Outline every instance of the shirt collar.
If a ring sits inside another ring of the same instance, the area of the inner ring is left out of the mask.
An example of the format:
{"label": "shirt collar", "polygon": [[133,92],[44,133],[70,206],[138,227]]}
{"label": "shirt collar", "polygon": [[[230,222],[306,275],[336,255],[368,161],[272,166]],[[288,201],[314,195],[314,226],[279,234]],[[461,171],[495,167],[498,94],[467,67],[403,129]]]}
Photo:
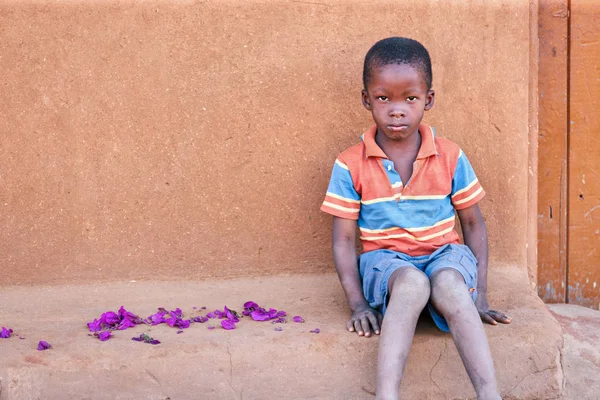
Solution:
{"label": "shirt collar", "polygon": [[[425,124],[420,124],[418,129],[421,135],[421,145],[416,159],[423,159],[438,154],[435,143],[435,132],[434,128]],[[378,145],[375,140],[377,128],[375,124],[362,135],[362,139],[365,146],[366,153],[366,157],[379,157],[389,159],[383,151]]]}

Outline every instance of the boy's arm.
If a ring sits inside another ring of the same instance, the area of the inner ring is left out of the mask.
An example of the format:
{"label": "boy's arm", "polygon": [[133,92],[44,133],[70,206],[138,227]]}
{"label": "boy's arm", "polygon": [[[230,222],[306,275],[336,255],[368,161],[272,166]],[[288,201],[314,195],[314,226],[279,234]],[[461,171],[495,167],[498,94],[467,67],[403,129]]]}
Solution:
{"label": "boy's arm", "polygon": [[356,250],[356,221],[333,216],[333,232],[332,243],[334,263],[342,286],[344,290],[353,315],[347,324],[347,329],[351,332],[356,331],[359,336],[371,337],[371,327],[376,334],[380,334],[380,325],[382,318],[381,314],[369,306],[363,294],[360,276],[357,263]]}
{"label": "boy's arm", "polygon": [[481,319],[485,322],[495,325],[499,322],[509,324],[512,320],[502,312],[489,309],[487,298],[487,280],[488,258],[488,242],[486,225],[477,203],[467,208],[457,211],[460,220],[464,238],[465,245],[469,247],[475,256],[478,262],[477,297],[475,303],[480,315]]}

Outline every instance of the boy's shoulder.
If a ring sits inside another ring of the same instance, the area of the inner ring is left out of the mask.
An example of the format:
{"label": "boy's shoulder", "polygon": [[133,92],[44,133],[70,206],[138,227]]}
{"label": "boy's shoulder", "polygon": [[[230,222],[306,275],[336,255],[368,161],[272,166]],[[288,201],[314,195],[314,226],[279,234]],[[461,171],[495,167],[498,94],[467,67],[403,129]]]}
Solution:
{"label": "boy's shoulder", "polygon": [[439,155],[451,156],[455,157],[459,155],[462,150],[460,146],[456,143],[449,139],[442,137],[436,136],[434,140],[437,151]]}

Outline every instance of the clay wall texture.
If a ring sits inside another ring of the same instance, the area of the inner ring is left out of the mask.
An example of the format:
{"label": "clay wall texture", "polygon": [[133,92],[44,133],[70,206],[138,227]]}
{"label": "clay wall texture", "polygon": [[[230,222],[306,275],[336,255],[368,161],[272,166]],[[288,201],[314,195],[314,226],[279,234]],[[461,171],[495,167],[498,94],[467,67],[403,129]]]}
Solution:
{"label": "clay wall texture", "polygon": [[261,1],[212,0],[169,2],[74,2],[70,1],[4,2],[0,4],[0,269],[0,284],[52,283],[146,279],[182,279],[334,270],[330,254],[330,217],[319,211],[336,154],[355,143],[372,121],[360,101],[362,62],[367,49],[378,39],[393,35],[410,36],[424,43],[432,55],[436,104],[424,120],[437,127],[439,134],[459,143],[469,157],[488,195],[481,205],[488,225],[492,261],[526,267],[527,249],[530,76],[529,1]]}

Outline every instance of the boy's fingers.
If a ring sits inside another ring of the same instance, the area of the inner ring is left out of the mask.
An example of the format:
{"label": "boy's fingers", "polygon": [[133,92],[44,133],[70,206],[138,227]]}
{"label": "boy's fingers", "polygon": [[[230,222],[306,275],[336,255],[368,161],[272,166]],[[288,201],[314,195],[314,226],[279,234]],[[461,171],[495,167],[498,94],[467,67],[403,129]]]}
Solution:
{"label": "boy's fingers", "polygon": [[510,323],[511,321],[511,319],[505,314],[504,313],[492,310],[489,311],[491,312],[489,312],[495,320],[501,322],[506,323]]}
{"label": "boy's fingers", "polygon": [[351,332],[355,331],[354,330],[353,324],[353,320],[352,319],[347,322],[347,330]]}
{"label": "boy's fingers", "polygon": [[366,317],[362,317],[361,321],[362,327],[364,331],[365,336],[369,337],[371,333],[369,323],[369,319],[365,316]]}
{"label": "boy's fingers", "polygon": [[354,320],[354,328],[356,332],[357,332],[359,336],[363,336],[364,333],[361,326],[360,320],[356,319],[358,320]]}
{"label": "boy's fingers", "polygon": [[495,325],[498,323],[486,312],[484,312],[480,314],[483,321],[493,325]]}
{"label": "boy's fingers", "polygon": [[379,334],[380,328],[379,329],[379,324],[375,315],[371,314],[369,314],[368,317],[372,327],[375,332],[375,334]]}

